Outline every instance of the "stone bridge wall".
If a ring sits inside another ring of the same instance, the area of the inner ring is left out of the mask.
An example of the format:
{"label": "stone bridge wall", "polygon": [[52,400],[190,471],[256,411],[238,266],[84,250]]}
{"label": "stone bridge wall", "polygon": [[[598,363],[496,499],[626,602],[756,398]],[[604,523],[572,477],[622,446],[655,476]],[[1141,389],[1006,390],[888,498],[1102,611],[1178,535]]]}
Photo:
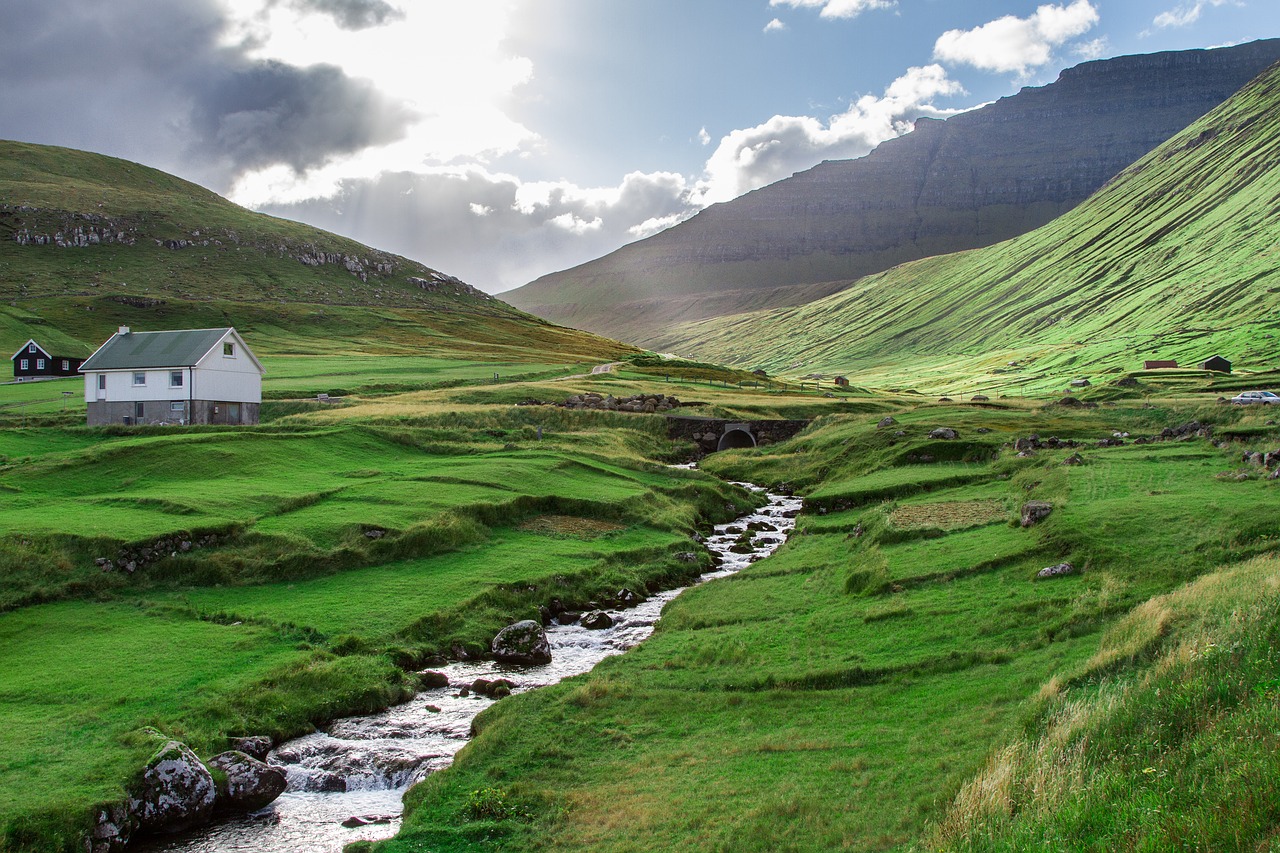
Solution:
{"label": "stone bridge wall", "polygon": [[703,454],[733,447],[746,447],[770,444],[793,437],[811,423],[807,420],[764,420],[744,421],[667,415],[668,436],[674,440],[690,440],[695,442]]}

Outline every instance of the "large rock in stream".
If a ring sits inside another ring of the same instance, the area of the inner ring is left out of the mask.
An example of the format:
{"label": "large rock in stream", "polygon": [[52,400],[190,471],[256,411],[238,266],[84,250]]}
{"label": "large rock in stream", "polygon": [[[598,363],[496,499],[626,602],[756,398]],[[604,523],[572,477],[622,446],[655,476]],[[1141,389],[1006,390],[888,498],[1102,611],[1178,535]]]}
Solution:
{"label": "large rock in stream", "polygon": [[240,751],[233,750],[219,754],[208,762],[209,768],[222,771],[226,780],[218,784],[216,806],[218,812],[251,812],[262,808],[272,802],[284,792],[287,786],[287,780],[284,772]]}
{"label": "large rock in stream", "polygon": [[548,638],[544,629],[536,620],[524,620],[503,628],[492,641],[491,650],[495,659],[501,662],[521,664],[547,664],[552,660]]}

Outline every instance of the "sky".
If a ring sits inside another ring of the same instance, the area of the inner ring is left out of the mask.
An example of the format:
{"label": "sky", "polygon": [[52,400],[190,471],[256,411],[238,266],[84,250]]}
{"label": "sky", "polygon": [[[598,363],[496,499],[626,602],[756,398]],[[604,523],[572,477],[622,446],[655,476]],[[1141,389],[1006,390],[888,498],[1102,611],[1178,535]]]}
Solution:
{"label": "sky", "polygon": [[908,132],[917,118],[947,116],[1055,79],[1061,70],[1084,61],[1128,54],[1222,46],[1280,36],[1280,4],[1273,0],[719,0],[117,0],[0,0],[0,137],[83,149],[137,161],[190,179],[252,209],[300,220],[409,257],[494,294],[582,263],[678,223],[703,209],[831,159],[860,157],[888,138]]}

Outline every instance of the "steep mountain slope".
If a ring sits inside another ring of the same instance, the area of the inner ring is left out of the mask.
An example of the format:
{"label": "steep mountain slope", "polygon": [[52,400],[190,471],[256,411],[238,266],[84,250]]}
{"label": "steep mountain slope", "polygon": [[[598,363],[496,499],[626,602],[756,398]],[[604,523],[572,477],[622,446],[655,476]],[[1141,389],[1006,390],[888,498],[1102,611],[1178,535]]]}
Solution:
{"label": "steep mountain slope", "polygon": [[1196,362],[1218,352],[1245,368],[1276,362],[1275,336],[1280,332],[1280,90],[1280,65],[1276,65],[1211,113],[1132,166],[1085,203],[1046,226],[996,246],[917,261],[860,280],[841,293],[807,305],[701,322],[674,331],[670,340],[687,342],[700,356],[813,370],[858,371],[866,381],[898,384],[905,369],[926,387],[942,387],[960,375],[996,389],[1058,375],[1134,370],[1147,357]]}
{"label": "steep mountain slope", "polygon": [[989,245],[1045,224],[1078,204],[1114,175],[1221,102],[1280,57],[1280,40],[1267,40],[1231,48],[1162,53],[1089,62],[1063,72],[1058,81],[942,121],[921,119],[912,133],[885,143],[864,158],[823,164],[728,203],[711,207],[681,225],[571,270],[553,274],[502,296],[514,305],[556,321],[648,345],[671,338],[663,333],[671,323],[772,307],[801,304],[840,289],[839,283],[922,257]]}
{"label": "steep mountain slope", "polygon": [[[248,211],[201,187],[139,164],[64,148],[0,141],[0,351],[11,352],[31,336],[67,355],[89,353],[122,321],[143,328],[236,325],[251,334],[256,324],[265,330],[254,344],[296,350],[310,333],[329,350],[337,340],[356,350],[417,350],[426,345],[483,353],[491,348],[535,346],[549,352],[606,357],[628,349],[590,335],[556,327],[519,311],[453,277],[408,260],[305,225]],[[295,332],[277,334],[278,328],[291,326]]]}

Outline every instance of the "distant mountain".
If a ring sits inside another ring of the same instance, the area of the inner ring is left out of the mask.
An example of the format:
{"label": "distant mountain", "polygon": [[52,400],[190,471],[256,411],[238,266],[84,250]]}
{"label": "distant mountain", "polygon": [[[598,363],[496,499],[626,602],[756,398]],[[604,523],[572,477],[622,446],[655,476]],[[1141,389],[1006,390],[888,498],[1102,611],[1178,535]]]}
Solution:
{"label": "distant mountain", "polygon": [[201,187],[149,167],[106,156],[55,147],[0,140],[0,350],[10,353],[30,336],[66,355],[87,354],[122,322],[140,329],[237,325],[242,331],[263,330],[254,345],[268,349],[296,350],[304,334],[312,338],[308,348],[415,352],[425,344],[472,351],[478,357],[538,341],[545,352],[610,357],[631,349],[531,317],[445,273],[316,228],[246,210]]}
{"label": "distant mountain", "polygon": [[912,133],[886,142],[862,159],[828,162],[727,203],[713,206],[674,228],[567,271],[552,274],[502,296],[512,304],[550,320],[647,345],[673,337],[665,332],[672,323],[778,306],[798,305],[839,290],[846,281],[915,259],[992,244],[1041,226],[1080,203],[1110,178],[1218,104],[1280,58],[1280,38],[1228,48],[1139,55],[1085,63],[1064,71],[1055,83],[1020,93],[945,121],[921,119]]}
{"label": "distant mountain", "polygon": [[1174,359],[1189,367],[1218,353],[1245,369],[1276,368],[1280,357],[1280,68],[1278,63],[1219,107],[1120,174],[1090,199],[1046,226],[994,246],[916,261],[861,279],[843,291],[806,305],[696,322],[672,330],[671,339],[657,345],[680,343],[701,357],[776,369],[857,373],[861,382],[891,387],[902,384],[942,391],[962,387],[1014,394],[1023,383],[1050,385],[1080,376],[1095,380],[1140,367],[1146,359]]}

